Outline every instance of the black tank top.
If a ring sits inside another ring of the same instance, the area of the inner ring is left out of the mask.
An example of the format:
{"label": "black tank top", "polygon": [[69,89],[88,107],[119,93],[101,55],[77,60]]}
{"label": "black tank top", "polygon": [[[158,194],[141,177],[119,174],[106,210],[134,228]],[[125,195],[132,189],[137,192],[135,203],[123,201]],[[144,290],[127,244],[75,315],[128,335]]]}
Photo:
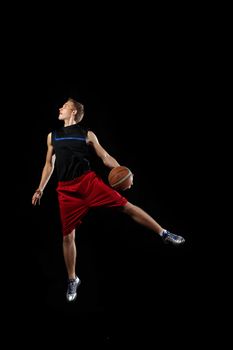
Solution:
{"label": "black tank top", "polygon": [[78,124],[74,124],[74,125],[63,127],[59,129],[52,132],[52,144],[54,148],[56,157],[56,161],[55,161],[58,179],[58,181],[65,181],[72,180],[77,177],[82,175],[86,171],[90,170],[89,149],[86,139],[88,130],[84,128],[79,126]]}

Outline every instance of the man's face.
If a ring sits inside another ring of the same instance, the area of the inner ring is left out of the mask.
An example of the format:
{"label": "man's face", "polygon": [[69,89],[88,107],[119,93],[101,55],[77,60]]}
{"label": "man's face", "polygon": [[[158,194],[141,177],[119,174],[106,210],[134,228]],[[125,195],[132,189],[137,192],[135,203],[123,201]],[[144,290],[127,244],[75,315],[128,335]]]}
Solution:
{"label": "man's face", "polygon": [[67,101],[59,110],[59,115],[58,119],[61,120],[67,120],[71,118],[72,114],[74,111],[75,110],[72,102],[71,101]]}

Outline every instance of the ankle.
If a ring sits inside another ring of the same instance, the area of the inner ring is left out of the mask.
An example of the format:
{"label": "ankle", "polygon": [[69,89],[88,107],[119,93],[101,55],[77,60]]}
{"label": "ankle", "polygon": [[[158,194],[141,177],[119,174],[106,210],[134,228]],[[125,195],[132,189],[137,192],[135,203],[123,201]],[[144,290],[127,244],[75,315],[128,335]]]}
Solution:
{"label": "ankle", "polygon": [[68,279],[70,280],[74,280],[78,277],[74,274],[72,274],[68,276]]}
{"label": "ankle", "polygon": [[166,229],[162,229],[159,233],[159,234],[162,238],[164,234],[168,232],[167,231]]}

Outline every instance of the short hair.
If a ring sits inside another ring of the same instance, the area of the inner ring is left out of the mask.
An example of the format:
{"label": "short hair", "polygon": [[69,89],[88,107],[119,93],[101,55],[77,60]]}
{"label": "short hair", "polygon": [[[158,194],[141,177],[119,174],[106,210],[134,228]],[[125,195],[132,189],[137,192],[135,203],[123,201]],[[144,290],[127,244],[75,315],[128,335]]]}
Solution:
{"label": "short hair", "polygon": [[74,106],[77,112],[75,116],[75,119],[77,123],[81,121],[83,119],[84,113],[84,105],[72,98],[69,98],[68,101],[73,103]]}

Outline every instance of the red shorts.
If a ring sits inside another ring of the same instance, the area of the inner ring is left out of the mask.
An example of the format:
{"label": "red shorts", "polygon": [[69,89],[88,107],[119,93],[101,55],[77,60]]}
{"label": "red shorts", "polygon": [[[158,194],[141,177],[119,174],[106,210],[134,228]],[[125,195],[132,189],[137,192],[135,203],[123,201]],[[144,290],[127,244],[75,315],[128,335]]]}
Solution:
{"label": "red shorts", "polygon": [[74,180],[68,181],[59,181],[57,188],[58,197],[62,227],[62,231],[64,236],[71,233],[81,222],[82,218],[87,214],[89,208],[104,206],[102,207],[118,207],[123,206],[127,203],[127,199],[109,186],[93,171],[89,171]]}

